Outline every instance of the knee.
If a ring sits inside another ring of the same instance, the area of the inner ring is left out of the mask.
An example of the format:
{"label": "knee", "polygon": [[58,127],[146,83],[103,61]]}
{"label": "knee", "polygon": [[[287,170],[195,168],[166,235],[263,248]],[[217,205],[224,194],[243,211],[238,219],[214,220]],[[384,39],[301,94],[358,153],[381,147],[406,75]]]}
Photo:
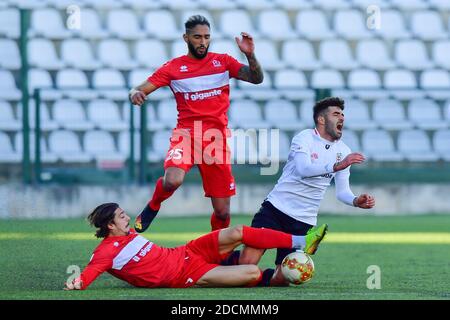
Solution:
{"label": "knee", "polygon": [[230,208],[227,206],[222,206],[224,207],[214,208],[214,212],[217,217],[218,218],[222,220],[226,220],[230,215]]}
{"label": "knee", "polygon": [[248,273],[249,277],[251,280],[251,282],[254,282],[260,279],[262,273],[259,267],[255,265],[249,265],[248,268]]}
{"label": "knee", "polygon": [[165,177],[163,185],[165,191],[170,192],[172,192],[179,188],[183,182],[183,178],[177,177],[167,176],[169,177]]}

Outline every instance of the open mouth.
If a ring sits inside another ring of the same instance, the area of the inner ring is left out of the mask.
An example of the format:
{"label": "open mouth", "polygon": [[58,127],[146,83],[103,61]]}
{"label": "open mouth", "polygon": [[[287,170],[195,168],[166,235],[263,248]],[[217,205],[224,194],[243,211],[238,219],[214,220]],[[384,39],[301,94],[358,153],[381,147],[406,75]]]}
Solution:
{"label": "open mouth", "polygon": [[337,130],[340,132],[342,132],[343,126],[343,125],[344,124],[341,123],[337,124]]}

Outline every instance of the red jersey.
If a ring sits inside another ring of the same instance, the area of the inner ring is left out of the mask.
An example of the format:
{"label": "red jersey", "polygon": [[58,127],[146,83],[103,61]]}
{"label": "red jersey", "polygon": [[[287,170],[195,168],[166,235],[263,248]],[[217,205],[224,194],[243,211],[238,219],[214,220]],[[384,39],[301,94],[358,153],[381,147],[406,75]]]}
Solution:
{"label": "red jersey", "polygon": [[81,279],[84,283],[82,289],[86,289],[101,273],[106,272],[135,286],[142,287],[170,287],[179,282],[178,277],[182,270],[185,258],[186,245],[174,248],[168,248],[160,247],[148,240],[131,229],[129,234],[125,236],[108,236],[98,245],[93,254],[89,263],[83,271],[81,275]]}
{"label": "red jersey", "polygon": [[240,69],[243,65],[232,57],[226,54],[220,54],[209,52],[205,58],[201,59],[194,59],[186,55],[173,59],[166,63],[157,70],[147,80],[157,87],[170,86],[176,100],[178,113],[178,122],[177,127],[182,128],[192,128],[195,121],[202,121],[203,128],[223,128],[227,126],[228,122],[227,112],[230,104],[229,97],[229,78],[236,78]]}

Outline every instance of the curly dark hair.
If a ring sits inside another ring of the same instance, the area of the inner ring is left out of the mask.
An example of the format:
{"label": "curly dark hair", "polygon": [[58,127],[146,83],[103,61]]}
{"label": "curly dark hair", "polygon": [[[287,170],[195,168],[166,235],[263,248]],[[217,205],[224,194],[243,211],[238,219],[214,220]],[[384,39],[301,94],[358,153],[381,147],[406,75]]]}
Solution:
{"label": "curly dark hair", "polygon": [[105,238],[109,233],[108,224],[113,221],[115,214],[115,210],[120,206],[116,203],[105,203],[98,206],[91,212],[87,218],[91,226],[95,226],[97,229],[95,234],[97,238]]}
{"label": "curly dark hair", "polygon": [[200,25],[207,25],[209,29],[210,28],[210,24],[209,22],[204,16],[200,15],[194,15],[188,18],[188,19],[185,23],[185,27],[186,33],[189,33],[195,26]]}
{"label": "curly dark hair", "polygon": [[326,111],[328,107],[338,107],[342,110],[344,110],[345,106],[344,105],[344,100],[338,97],[328,97],[321,100],[317,101],[313,108],[313,118],[316,125],[318,121],[318,117],[322,115]]}

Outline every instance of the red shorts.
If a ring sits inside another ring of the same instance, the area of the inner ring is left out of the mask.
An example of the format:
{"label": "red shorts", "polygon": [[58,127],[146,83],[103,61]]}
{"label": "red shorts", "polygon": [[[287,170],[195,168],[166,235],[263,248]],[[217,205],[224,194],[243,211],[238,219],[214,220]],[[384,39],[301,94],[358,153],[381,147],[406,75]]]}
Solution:
{"label": "red shorts", "polygon": [[220,264],[222,257],[219,253],[219,245],[218,238],[220,230],[216,230],[189,242],[186,245],[185,258],[183,267],[179,276],[172,283],[171,287],[178,288],[184,288],[194,286],[200,278],[209,271],[216,267]]}
{"label": "red shorts", "polygon": [[235,195],[235,181],[232,174],[231,163],[231,154],[227,144],[228,129],[221,130],[212,128],[213,129],[203,130],[199,136],[193,129],[185,129],[177,128],[173,130],[170,140],[170,147],[166,155],[164,163],[164,169],[171,167],[177,167],[187,172],[191,169],[193,165],[197,165],[202,177],[204,191],[206,197],[225,198]]}

